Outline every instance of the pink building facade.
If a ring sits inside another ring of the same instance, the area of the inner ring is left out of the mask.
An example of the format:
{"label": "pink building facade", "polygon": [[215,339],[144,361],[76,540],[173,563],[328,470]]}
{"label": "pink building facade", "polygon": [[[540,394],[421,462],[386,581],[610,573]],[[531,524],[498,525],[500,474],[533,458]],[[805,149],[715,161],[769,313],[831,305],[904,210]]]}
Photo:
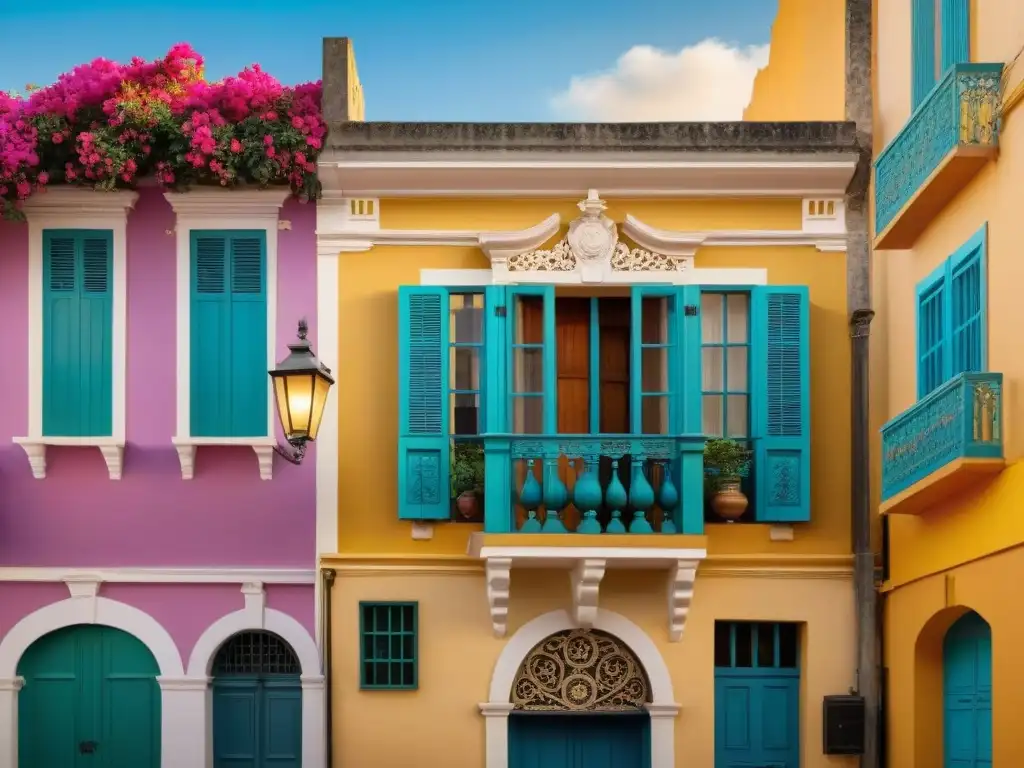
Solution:
{"label": "pink building facade", "polygon": [[[33,196],[26,207],[27,223],[0,222],[0,338],[5,353],[0,396],[0,768],[35,768],[57,759],[47,749],[119,752],[145,768],[201,768],[215,764],[215,721],[247,712],[259,732],[261,717],[279,717],[273,728],[288,744],[267,747],[284,766],[324,766],[324,684],[315,617],[316,511],[315,446],[299,467],[274,454],[280,437],[267,370],[286,355],[300,317],[310,319],[310,338],[316,345],[316,210],[289,198],[287,190],[198,189],[177,195],[149,187],[136,192],[56,188]],[[127,634],[145,669],[129,670],[134,694],[112,687],[109,700],[76,705],[96,709],[96,734],[86,734],[74,714],[42,716],[44,679],[88,672],[60,669],[60,648],[97,647],[98,690],[115,678],[128,650],[108,659],[112,641],[68,634],[90,626]],[[287,657],[280,689],[249,713],[256,699],[218,693],[218,675],[229,663],[221,658],[239,637],[250,644],[274,641]],[[149,714],[128,733],[119,733],[117,722],[101,722],[119,700]]]}

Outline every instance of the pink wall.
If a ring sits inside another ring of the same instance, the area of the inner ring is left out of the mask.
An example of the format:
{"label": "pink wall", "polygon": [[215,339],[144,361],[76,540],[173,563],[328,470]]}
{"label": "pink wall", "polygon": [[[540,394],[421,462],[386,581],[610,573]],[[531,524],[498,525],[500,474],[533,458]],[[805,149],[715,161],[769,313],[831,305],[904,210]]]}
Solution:
{"label": "pink wall", "polygon": [[[169,632],[181,655],[183,666],[187,667],[191,652],[199,638],[211,624],[225,615],[244,608],[244,599],[238,584],[142,584],[108,583],[101,586],[100,596],[119,601],[140,609],[151,616]],[[33,583],[3,582],[0,586],[0,640],[23,617],[44,606],[68,598],[69,592],[64,583]],[[267,607],[289,614],[301,623],[312,635],[314,631],[313,589],[312,585],[266,585]]]}
{"label": "pink wall", "polygon": [[[128,223],[127,443],[122,481],[111,481],[97,448],[48,448],[46,479],[33,479],[24,451],[10,439],[27,433],[27,226],[0,221],[0,344],[5,360],[0,369],[0,565],[65,566],[315,566],[315,456],[312,447],[303,465],[295,468],[276,457],[272,481],[260,481],[255,453],[249,448],[198,448],[194,480],[182,481],[176,452],[171,443],[175,424],[176,344],[175,245],[173,211],[157,189],[144,189]],[[278,360],[285,355],[300,316],[308,317],[315,346],[316,292],[315,206],[289,201],[280,217],[291,222],[291,229],[279,231],[278,282]]]}

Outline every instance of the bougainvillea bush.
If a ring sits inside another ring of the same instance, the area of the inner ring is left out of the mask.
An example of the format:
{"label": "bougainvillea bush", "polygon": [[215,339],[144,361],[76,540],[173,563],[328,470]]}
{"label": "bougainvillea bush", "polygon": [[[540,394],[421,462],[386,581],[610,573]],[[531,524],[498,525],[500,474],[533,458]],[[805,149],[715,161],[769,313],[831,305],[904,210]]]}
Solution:
{"label": "bougainvillea bush", "polygon": [[256,64],[220,82],[207,82],[203,76],[203,58],[187,44],[178,44],[161,59],[150,62],[137,58],[124,65],[100,58],[60,76],[55,84],[20,95],[0,92],[0,207],[5,218],[19,218],[22,202],[48,184],[84,185],[107,190],[134,186],[141,178],[152,177],[165,188],[184,189],[191,185],[288,185],[301,200],[314,199],[320,194],[315,165],[327,130],[321,114],[321,83],[285,87]]}

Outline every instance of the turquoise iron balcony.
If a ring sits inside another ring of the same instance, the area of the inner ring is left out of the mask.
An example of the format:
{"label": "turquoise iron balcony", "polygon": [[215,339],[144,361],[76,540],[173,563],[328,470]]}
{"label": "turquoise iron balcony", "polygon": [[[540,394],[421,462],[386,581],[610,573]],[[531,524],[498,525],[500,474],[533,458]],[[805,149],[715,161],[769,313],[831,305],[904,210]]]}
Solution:
{"label": "turquoise iron balcony", "polygon": [[632,436],[568,435],[484,435],[486,477],[504,479],[486,484],[484,532],[488,533],[671,534],[702,534],[704,494],[703,436],[661,437],[650,435]]}
{"label": "turquoise iron balcony", "polygon": [[1002,470],[1005,465],[1002,437],[1002,373],[962,373],[947,382],[882,427],[882,513],[920,514],[929,507]]}
{"label": "turquoise iron balcony", "polygon": [[951,67],[912,114],[906,124],[875,161],[875,249],[903,249],[911,247],[930,222],[997,151],[1002,63],[965,63]]}

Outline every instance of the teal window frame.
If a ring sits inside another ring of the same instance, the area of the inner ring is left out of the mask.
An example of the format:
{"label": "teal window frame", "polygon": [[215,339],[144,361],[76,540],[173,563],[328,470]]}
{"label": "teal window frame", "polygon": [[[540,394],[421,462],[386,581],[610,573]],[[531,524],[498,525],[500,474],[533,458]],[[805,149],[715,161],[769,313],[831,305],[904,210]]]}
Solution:
{"label": "teal window frame", "polygon": [[[800,623],[783,621],[716,620],[714,624],[715,671],[717,675],[735,674],[746,677],[756,670],[769,671],[775,675],[788,675],[799,676],[801,668],[800,643]],[[738,639],[741,628],[749,629],[751,645],[750,664],[742,664],[737,651]],[[770,636],[771,652],[771,661],[767,664],[760,664],[761,632],[767,629]],[[719,664],[718,647],[721,636],[728,633],[728,664]],[[789,652],[783,653],[783,643],[792,640],[793,645]],[[793,659],[793,665],[784,664],[784,655]],[[782,637],[785,626],[787,637]]]}
{"label": "teal window frame", "polygon": [[[360,690],[417,690],[419,686],[418,673],[418,660],[419,621],[417,601],[359,601]],[[376,673],[376,665],[386,665],[388,681],[382,682],[372,679],[373,675],[368,675],[368,664],[373,665],[372,671]],[[367,640],[375,650],[377,640],[381,639],[385,641],[388,651],[385,657],[378,657],[375,651],[367,657]],[[397,664],[402,677],[407,669],[410,673],[410,682],[392,682],[392,676],[395,669]],[[388,627],[382,630],[377,628],[378,612],[385,612]],[[406,628],[402,618],[405,609],[410,609],[412,628]],[[410,654],[406,654],[403,640],[411,636],[412,649]],[[367,628],[367,611],[372,611],[373,627]],[[400,628],[396,630],[392,627],[395,615],[399,616]],[[396,638],[398,642],[399,654],[394,653]]]}
{"label": "teal window frame", "polygon": [[958,374],[965,372],[984,372],[988,371],[987,266],[987,224],[981,228],[915,287],[917,392],[919,400]]}
{"label": "teal window frame", "polygon": [[[454,357],[459,349],[469,349],[477,351],[478,371],[478,389],[460,389],[455,387],[454,367],[449,364],[450,372],[447,384],[449,399],[449,410],[448,414],[451,438],[471,441],[486,430],[486,369],[487,365],[486,354],[486,314],[489,307],[485,290],[480,286],[471,288],[448,287],[449,301],[449,323],[452,319],[451,296],[480,296],[482,305],[480,309],[482,314],[480,341],[457,341],[454,334],[449,334],[449,357]],[[457,398],[461,395],[477,395],[477,421],[475,433],[456,432],[454,416]]]}
{"label": "teal window frame", "polygon": [[[751,315],[752,302],[751,290],[721,290],[701,289],[701,313],[704,317],[703,300],[705,296],[722,296],[721,318],[722,338],[719,342],[707,342],[701,334],[702,373],[701,380],[701,401],[702,423],[705,397],[718,397],[721,401],[721,434],[708,432],[707,436],[732,439],[742,442],[750,441],[751,433],[751,390],[752,354]],[[729,342],[728,300],[729,296],[744,296],[747,302],[745,342]],[[703,364],[705,349],[722,349],[722,388],[718,390],[709,390],[704,388]],[[730,348],[746,348],[746,369],[745,373],[746,387],[743,391],[729,388],[729,366],[728,353]],[[729,395],[741,395],[745,397],[745,435],[728,435],[729,413]]]}
{"label": "teal window frame", "polygon": [[912,0],[911,64],[912,68],[912,110],[921,104],[944,73],[953,65],[970,62],[970,0]]}

